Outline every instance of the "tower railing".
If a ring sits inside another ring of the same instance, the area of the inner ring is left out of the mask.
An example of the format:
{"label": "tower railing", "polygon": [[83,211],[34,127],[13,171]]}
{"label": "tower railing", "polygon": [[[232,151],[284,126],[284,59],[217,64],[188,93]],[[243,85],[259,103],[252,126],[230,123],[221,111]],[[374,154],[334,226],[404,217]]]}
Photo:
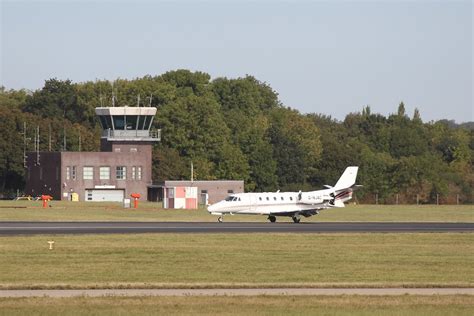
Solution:
{"label": "tower railing", "polygon": [[106,138],[109,140],[120,139],[120,140],[124,139],[129,140],[134,140],[161,141],[161,129],[153,130],[117,130],[107,129],[102,131],[102,138]]}

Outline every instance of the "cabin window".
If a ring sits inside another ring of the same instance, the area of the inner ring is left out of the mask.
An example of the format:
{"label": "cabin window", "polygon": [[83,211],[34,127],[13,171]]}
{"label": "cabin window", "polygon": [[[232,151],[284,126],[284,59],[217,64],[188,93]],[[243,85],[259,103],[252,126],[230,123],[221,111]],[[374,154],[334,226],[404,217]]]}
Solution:
{"label": "cabin window", "polygon": [[259,197],[259,200],[262,201],[262,197]]}
{"label": "cabin window", "polygon": [[231,193],[235,193],[233,192],[235,191],[231,190],[226,191],[231,194]]}
{"label": "cabin window", "polygon": [[275,202],[277,199],[277,197],[274,197]]}
{"label": "cabin window", "polygon": [[238,197],[238,201],[241,201],[240,197],[239,199]]}
{"label": "cabin window", "polygon": [[282,202],[284,199],[283,195],[281,198]]}
{"label": "cabin window", "polygon": [[293,199],[291,196],[290,198],[291,202]]}
{"label": "cabin window", "polygon": [[269,197],[266,197],[266,200],[269,201]]}

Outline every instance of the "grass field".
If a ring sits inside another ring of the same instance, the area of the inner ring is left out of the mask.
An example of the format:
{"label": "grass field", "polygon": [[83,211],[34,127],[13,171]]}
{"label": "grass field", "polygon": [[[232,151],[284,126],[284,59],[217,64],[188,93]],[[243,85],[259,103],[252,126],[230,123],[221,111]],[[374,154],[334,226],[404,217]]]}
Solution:
{"label": "grass field", "polygon": [[131,315],[274,315],[429,315],[471,315],[474,307],[474,298],[470,296],[406,296],[384,297],[356,296],[311,296],[307,297],[295,296],[258,296],[256,297],[141,297],[65,298],[16,298],[0,299],[0,315]]}
{"label": "grass field", "polygon": [[[155,234],[133,235],[72,235],[13,237],[0,237],[0,288],[48,288],[201,287],[313,286],[472,286],[474,282],[474,233],[446,233],[388,234]],[[47,240],[55,240],[55,250],[48,250]]]}
{"label": "grass field", "polygon": [[[69,202],[55,201],[51,202],[52,207],[45,209],[41,207],[41,201],[0,201],[0,221],[195,221],[216,221],[216,217],[209,214],[205,209],[193,210],[166,210],[161,208],[161,204],[146,202],[141,202],[138,209],[123,209],[120,203],[113,203]],[[328,222],[333,221],[358,221],[362,222],[375,221],[387,222],[394,221],[405,222],[409,221],[422,222],[474,222],[474,205],[468,205],[382,205],[349,205],[345,208],[325,210],[320,215],[302,219],[306,221]],[[225,221],[267,221],[265,216],[235,216],[225,216]],[[292,221],[289,217],[278,218],[278,221]]]}

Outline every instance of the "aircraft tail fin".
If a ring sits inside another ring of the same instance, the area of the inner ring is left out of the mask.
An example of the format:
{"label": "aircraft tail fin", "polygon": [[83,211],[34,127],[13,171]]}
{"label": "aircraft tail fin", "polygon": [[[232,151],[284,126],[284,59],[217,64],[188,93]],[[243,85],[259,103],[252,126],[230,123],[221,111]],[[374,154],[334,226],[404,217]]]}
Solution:
{"label": "aircraft tail fin", "polygon": [[356,166],[350,166],[348,167],[347,167],[342,175],[339,179],[334,187],[335,191],[341,190],[342,189],[346,189],[351,187],[356,184],[356,179],[358,171],[358,167]]}

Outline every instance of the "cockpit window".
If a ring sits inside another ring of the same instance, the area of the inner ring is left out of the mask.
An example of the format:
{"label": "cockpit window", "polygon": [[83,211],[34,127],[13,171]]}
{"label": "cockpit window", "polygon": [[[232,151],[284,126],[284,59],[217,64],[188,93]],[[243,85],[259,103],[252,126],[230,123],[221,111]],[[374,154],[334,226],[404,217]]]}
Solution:
{"label": "cockpit window", "polygon": [[241,201],[240,197],[233,196],[229,196],[224,200],[227,201]]}

